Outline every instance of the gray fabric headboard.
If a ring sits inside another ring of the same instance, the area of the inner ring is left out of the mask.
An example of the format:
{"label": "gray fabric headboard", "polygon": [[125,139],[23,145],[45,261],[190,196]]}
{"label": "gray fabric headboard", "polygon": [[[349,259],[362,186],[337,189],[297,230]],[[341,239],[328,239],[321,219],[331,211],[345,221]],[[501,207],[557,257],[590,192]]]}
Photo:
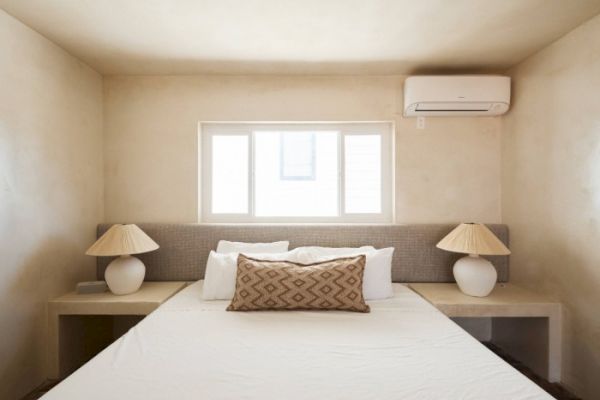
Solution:
{"label": "gray fabric headboard", "polygon": [[[301,246],[315,245],[337,247],[357,247],[363,245],[372,245],[377,248],[394,247],[392,278],[394,282],[453,282],[452,265],[462,255],[439,250],[434,245],[457,225],[441,224],[389,225],[237,225],[141,223],[137,225],[160,245],[158,251],[137,255],[147,267],[145,280],[152,281],[197,280],[203,278],[207,259],[210,250],[216,249],[218,241],[222,239],[233,241],[252,242],[268,242],[282,240],[289,240],[291,249]],[[499,281],[507,281],[509,270],[509,256],[487,257],[497,269]],[[508,246],[508,230],[507,225],[487,225]],[[112,258],[106,257],[98,257],[97,266],[97,279],[103,279],[104,270]],[[100,224],[98,228],[98,237],[104,233],[112,224]]]}

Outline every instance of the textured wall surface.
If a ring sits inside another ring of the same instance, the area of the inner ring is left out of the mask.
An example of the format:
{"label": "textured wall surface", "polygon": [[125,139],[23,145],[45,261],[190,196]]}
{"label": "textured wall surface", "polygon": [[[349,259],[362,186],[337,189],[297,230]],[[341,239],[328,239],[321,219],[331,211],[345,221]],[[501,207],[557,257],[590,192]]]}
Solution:
{"label": "textured wall surface", "polygon": [[514,101],[512,109],[502,120],[502,172],[502,205],[503,221],[511,228],[511,281],[559,296],[565,310],[563,382],[585,399],[600,398],[600,315],[598,308],[600,300],[600,158],[600,17],[595,17],[550,46],[509,71],[514,79]]}
{"label": "textured wall surface", "polygon": [[197,222],[198,168],[198,121],[347,121],[388,120],[396,122],[396,221],[402,223],[441,223],[467,220],[491,223],[500,222],[500,149],[499,118],[428,118],[425,130],[417,130],[415,118],[402,118],[402,84],[405,77],[393,76],[117,76],[105,78],[104,92],[105,128],[105,207],[107,221]]}
{"label": "textured wall surface", "polygon": [[[392,262],[392,281],[397,282],[453,282],[452,266],[463,254],[448,252],[434,246],[454,228],[455,224],[427,224],[405,225],[390,224],[366,225],[322,225],[316,224],[302,225],[262,224],[259,229],[254,225],[210,224],[151,224],[139,224],[140,228],[160,245],[159,250],[139,255],[146,267],[145,280],[156,281],[187,281],[203,279],[207,260],[210,252],[216,248],[220,239],[239,242],[270,242],[288,240],[290,249],[302,246],[318,245],[332,247],[357,247],[368,244],[380,249],[390,247],[395,249]],[[504,282],[509,278],[509,256],[486,256],[494,265],[498,271],[498,280]],[[505,225],[487,225],[506,245],[509,241],[509,231]],[[108,257],[98,257],[98,279],[104,279],[104,271],[112,259]],[[113,225],[109,224],[100,224],[97,236],[103,234]]]}
{"label": "textured wall surface", "polygon": [[0,269],[0,399],[18,399],[45,379],[44,367],[46,352],[46,300],[73,289],[75,281],[93,278],[95,259],[83,255],[85,248],[94,240],[96,224],[102,220],[103,173],[102,168],[102,79],[98,74],[38,34],[0,10],[0,254],[2,258]]}

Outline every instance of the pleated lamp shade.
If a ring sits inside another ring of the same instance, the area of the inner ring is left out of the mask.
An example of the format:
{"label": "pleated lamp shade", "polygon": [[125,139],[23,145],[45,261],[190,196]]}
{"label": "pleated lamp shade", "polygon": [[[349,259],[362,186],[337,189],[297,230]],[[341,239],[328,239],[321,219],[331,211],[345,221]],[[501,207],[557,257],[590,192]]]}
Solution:
{"label": "pleated lamp shade", "polygon": [[132,224],[123,225],[121,224],[115,224],[100,237],[86,252],[87,255],[96,256],[115,256],[137,254],[152,251],[158,249],[159,245],[155,242],[136,225]]}
{"label": "pleated lamp shade", "polygon": [[478,255],[507,255],[511,253],[509,249],[483,224],[471,223],[462,223],[453,230],[437,244],[437,248],[453,252]]}

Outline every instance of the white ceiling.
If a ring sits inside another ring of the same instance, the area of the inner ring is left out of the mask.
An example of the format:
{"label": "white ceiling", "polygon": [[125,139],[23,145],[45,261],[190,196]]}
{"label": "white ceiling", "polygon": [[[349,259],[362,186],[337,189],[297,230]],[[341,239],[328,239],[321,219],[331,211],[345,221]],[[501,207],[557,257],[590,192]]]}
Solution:
{"label": "white ceiling", "polygon": [[329,74],[334,73],[379,74],[406,74],[418,72],[469,71],[501,71],[515,64],[600,12],[600,0],[170,0],[0,0],[0,7],[104,74],[285,73]]}

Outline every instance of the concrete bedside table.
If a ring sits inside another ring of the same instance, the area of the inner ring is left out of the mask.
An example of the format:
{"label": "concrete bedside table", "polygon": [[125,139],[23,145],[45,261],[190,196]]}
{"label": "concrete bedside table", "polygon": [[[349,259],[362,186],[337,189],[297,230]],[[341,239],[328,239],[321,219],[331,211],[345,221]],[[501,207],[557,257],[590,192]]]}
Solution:
{"label": "concrete bedside table", "polygon": [[48,302],[48,347],[49,379],[62,379],[86,362],[171,297],[186,286],[186,282],[144,282],[137,292],[126,295],[115,295],[109,292],[90,294],[79,294],[72,292],[59,297]]}
{"label": "concrete bedside table", "polygon": [[486,297],[473,297],[463,294],[454,283],[410,283],[409,287],[449,317],[470,318],[492,318],[492,333],[491,342],[496,344],[537,373],[552,382],[560,382],[561,376],[561,304],[553,298],[538,294],[509,283],[498,283],[490,295]]}

